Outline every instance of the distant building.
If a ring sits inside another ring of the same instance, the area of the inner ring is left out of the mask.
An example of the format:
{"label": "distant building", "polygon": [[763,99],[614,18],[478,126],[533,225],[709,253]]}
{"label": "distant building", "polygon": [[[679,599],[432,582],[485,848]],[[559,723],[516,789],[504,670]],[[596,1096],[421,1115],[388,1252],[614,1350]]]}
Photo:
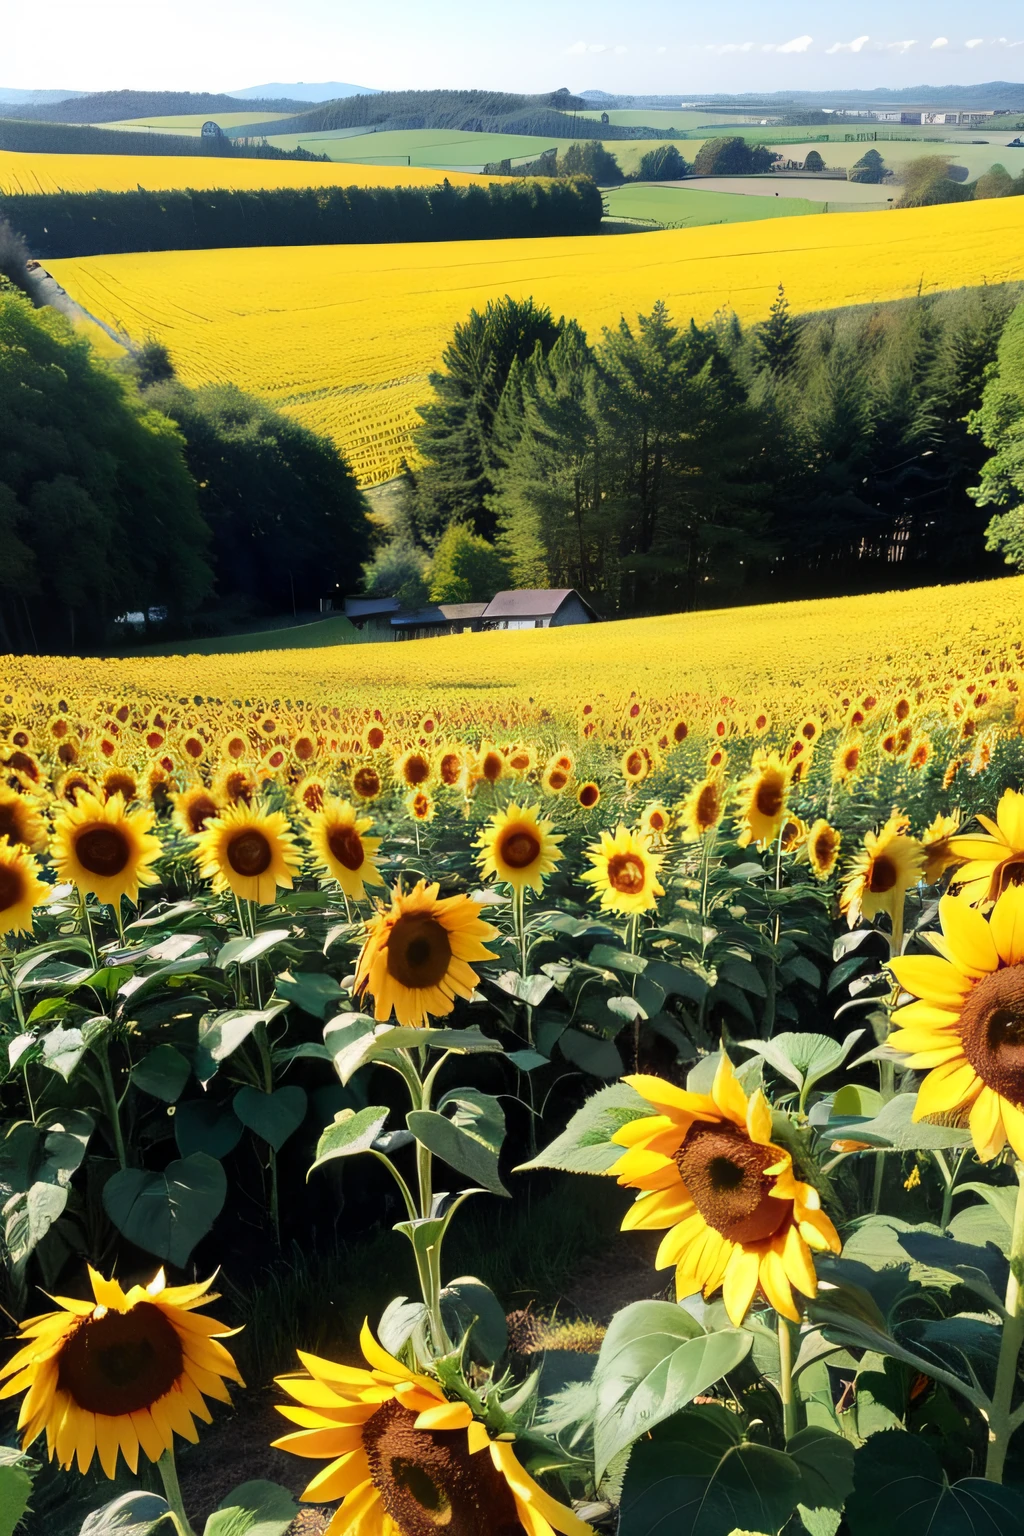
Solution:
{"label": "distant building", "polygon": [[396,597],[345,597],[344,602],[344,613],[356,629],[365,634],[366,638],[391,638],[390,619],[400,611],[401,605]]}
{"label": "distant building", "polygon": [[201,130],[201,137],[205,139],[217,139],[225,137],[222,130],[218,124],[213,120],[209,120],[203,123]]}
{"label": "distant building", "polygon": [[596,622],[599,616],[588,602],[573,589],[514,590],[498,593],[484,609],[481,625],[483,629],[523,629],[555,627]]}
{"label": "distant building", "polygon": [[390,618],[390,627],[395,639],[418,639],[443,635],[473,632],[480,628],[480,622],[487,605],[483,603],[433,604],[426,608],[409,613],[399,612]]}

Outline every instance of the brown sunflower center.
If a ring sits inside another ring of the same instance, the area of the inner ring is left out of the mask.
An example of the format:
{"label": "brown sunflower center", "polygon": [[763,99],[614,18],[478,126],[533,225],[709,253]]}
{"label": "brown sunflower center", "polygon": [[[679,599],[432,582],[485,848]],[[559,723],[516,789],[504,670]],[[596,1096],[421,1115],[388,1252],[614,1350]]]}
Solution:
{"label": "brown sunflower center", "polygon": [[598,801],[600,797],[600,793],[598,787],[593,784],[587,784],[580,789],[578,798],[581,805],[585,808],[592,808]]}
{"label": "brown sunflower center", "polygon": [[415,755],[406,760],[404,767],[404,776],[407,783],[411,786],[416,786],[426,781],[430,772],[430,764],[425,758],[419,755]]}
{"label": "brown sunflower center", "polygon": [[612,888],[624,894],[632,895],[639,894],[645,888],[646,872],[642,859],[634,853],[620,853],[612,856],[608,862],[607,877]]}
{"label": "brown sunflower center", "polygon": [[398,918],[390,934],[387,947],[387,973],[404,986],[410,988],[429,988],[438,984],[446,975],[452,956],[449,934],[441,923],[429,915],[409,913]]}
{"label": "brown sunflower center", "polygon": [[88,873],[101,878],[114,878],[126,868],[132,855],[128,838],[120,828],[110,825],[88,827],[79,834],[75,842],[75,852],[79,863]]}
{"label": "brown sunflower center", "polygon": [[894,860],[886,854],[882,854],[872,859],[866,882],[868,890],[875,894],[880,894],[890,891],[896,886],[898,878],[898,869]]}
{"label": "brown sunflower center", "polygon": [[455,785],[459,777],[461,765],[458,755],[454,753],[448,753],[442,757],[440,767],[440,775],[444,784],[450,787]]}
{"label": "brown sunflower center", "polygon": [[256,877],[266,872],[272,861],[272,849],[269,840],[260,830],[250,827],[237,834],[229,840],[226,849],[226,857],[232,869],[238,874],[244,877]]}
{"label": "brown sunflower center", "polygon": [[783,786],[777,777],[761,779],[755,793],[755,805],[758,812],[766,818],[773,819],[781,813],[783,802]]}
{"label": "brown sunflower center", "polygon": [[490,782],[494,782],[501,778],[504,767],[504,761],[498,752],[488,752],[484,757],[481,764],[481,773],[484,779]]}
{"label": "brown sunflower center", "polygon": [[819,833],[815,839],[814,846],[814,859],[820,865],[827,865],[834,856],[836,849],[836,839],[835,834],[831,829]]}
{"label": "brown sunflower center", "polygon": [[0,864],[0,913],[7,911],[20,902],[24,895],[24,885],[22,876],[18,869],[5,864]]}
{"label": "brown sunflower center", "polygon": [[563,770],[556,767],[549,772],[548,777],[548,784],[549,788],[557,792],[563,789],[566,785],[568,781],[568,774]]}
{"label": "brown sunflower center", "polygon": [[76,1405],[88,1412],[116,1417],[143,1410],[166,1394],[183,1373],[184,1361],[182,1346],[176,1330],[159,1306],[144,1301],[125,1313],[109,1312],[99,1318],[88,1318],[79,1325],[59,1354],[57,1390],[67,1392]]}
{"label": "brown sunflower center", "polygon": [[697,802],[695,816],[698,827],[702,830],[710,829],[716,822],[718,817],[720,800],[718,786],[714,784],[708,784],[702,789]]}
{"label": "brown sunflower center", "polygon": [[379,776],[373,768],[361,768],[355,774],[352,781],[355,792],[363,798],[371,799],[380,793],[381,783]]}
{"label": "brown sunflower center", "polygon": [[1016,1105],[1024,1105],[1024,965],[1012,965],[986,976],[976,983],[962,1005],[960,1019],[960,1030],[965,1056],[986,1085]]}
{"label": "brown sunflower center", "polygon": [[328,844],[332,854],[347,870],[356,871],[362,866],[365,856],[362,841],[355,827],[351,825],[339,825],[332,828],[328,835]]}
{"label": "brown sunflower center", "polygon": [[528,867],[537,859],[541,851],[541,844],[536,834],[530,829],[524,826],[516,826],[505,832],[500,843],[500,851],[502,859],[510,868],[520,870]]}
{"label": "brown sunflower center", "polygon": [[135,798],[137,791],[136,783],[133,776],[125,772],[113,771],[106,775],[104,781],[104,791],[108,798],[116,793],[121,793],[126,802],[130,801]]}
{"label": "brown sunflower center", "polygon": [[21,813],[21,809],[16,802],[0,803],[0,839],[6,838],[13,844],[24,842],[24,819]]}
{"label": "brown sunflower center", "polygon": [[380,1407],[362,1427],[362,1439],[374,1485],[379,1491],[384,1508],[404,1536],[435,1536],[440,1530],[451,1536],[525,1536],[511,1490],[485,1450],[471,1456],[465,1431],[430,1431],[414,1429],[415,1414],[393,1399]]}
{"label": "brown sunflower center", "polygon": [[186,814],[189,825],[193,833],[197,834],[204,830],[207,820],[217,816],[219,808],[211,795],[199,794],[192,798],[187,806]]}
{"label": "brown sunflower center", "polygon": [[774,1149],[754,1143],[738,1126],[696,1123],[691,1127],[674,1157],[682,1178],[696,1206],[709,1225],[733,1242],[752,1243],[770,1238],[790,1216],[793,1202],[771,1197],[774,1181],[763,1171],[779,1159]]}

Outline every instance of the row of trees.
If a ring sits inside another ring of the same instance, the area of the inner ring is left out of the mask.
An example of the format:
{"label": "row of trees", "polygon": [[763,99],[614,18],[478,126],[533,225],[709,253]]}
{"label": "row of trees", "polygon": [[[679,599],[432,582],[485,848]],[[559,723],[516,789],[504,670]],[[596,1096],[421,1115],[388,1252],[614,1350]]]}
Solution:
{"label": "row of trees", "polygon": [[331,187],[236,190],[45,193],[0,197],[0,213],[21,232],[36,255],[51,258],[139,251],[297,245],[489,239],[597,233],[603,213],[597,186],[583,175],[549,182],[521,181],[474,186],[400,187]]}
{"label": "row of trees", "polygon": [[[781,157],[764,145],[748,144],[742,137],[719,137],[702,143],[691,166],[675,143],[664,142],[645,152],[630,176],[623,172],[616,156],[599,140],[573,142],[561,153],[554,147],[537,159],[516,168],[515,175],[523,177],[534,176],[567,177],[586,174],[601,186],[619,185],[625,181],[643,182],[677,180],[692,174],[700,176],[763,174]],[[487,174],[513,175],[511,160],[487,164],[484,169]]]}
{"label": "row of trees", "polygon": [[408,473],[409,517],[388,557],[428,557],[454,525],[492,543],[518,586],[577,586],[596,597],[606,612],[666,611],[724,601],[877,588],[997,573],[1000,564],[985,548],[986,514],[971,494],[988,456],[977,418],[987,375],[1020,285],[1006,285],[799,318],[791,316],[782,290],[766,323],[746,329],[726,313],[707,326],[676,324],[664,305],[590,339],[574,320],[557,320],[531,302],[503,299],[455,327],[418,434],[419,469]]}
{"label": "row of trees", "polygon": [[7,119],[0,116],[0,150],[28,153],[49,153],[181,156],[252,158],[297,161],[328,161],[330,156],[310,152],[299,147],[287,151],[247,136],[243,142],[235,142],[222,135],[215,137],[189,136],[167,133],[108,129],[72,124]]}
{"label": "row of trees", "polygon": [[177,381],[162,349],[151,344],[121,373],[98,360],[90,344],[53,310],[34,311],[26,298],[0,283],[0,650],[71,652],[109,644],[120,614],[166,608],[170,633],[182,633],[207,609],[207,628],[227,611],[245,614],[312,606],[338,582],[348,586],[369,548],[365,501],[334,445],[227,384],[190,391]]}

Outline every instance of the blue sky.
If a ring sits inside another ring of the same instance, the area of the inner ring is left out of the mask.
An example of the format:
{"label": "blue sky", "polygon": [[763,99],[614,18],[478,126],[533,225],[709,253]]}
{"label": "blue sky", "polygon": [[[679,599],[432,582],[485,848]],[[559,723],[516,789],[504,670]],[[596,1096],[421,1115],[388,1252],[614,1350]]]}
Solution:
{"label": "blue sky", "polygon": [[1024,80],[1024,9],[1019,0],[995,0],[977,5],[917,0],[826,0],[774,5],[738,0],[727,6],[667,0],[378,0],[42,0],[42,4],[11,7],[4,21],[0,87],[111,89],[122,87],[224,90],[270,81],[334,79],[392,88],[481,86],[537,91],[562,86],[642,93],[844,88],[977,82],[992,79]]}

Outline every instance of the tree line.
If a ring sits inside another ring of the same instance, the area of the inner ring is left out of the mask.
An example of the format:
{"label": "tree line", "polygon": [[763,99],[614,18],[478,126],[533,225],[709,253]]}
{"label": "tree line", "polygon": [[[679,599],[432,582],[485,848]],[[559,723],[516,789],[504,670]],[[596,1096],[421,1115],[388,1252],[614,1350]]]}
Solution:
{"label": "tree line", "polygon": [[21,233],[34,253],[46,258],[157,250],[457,240],[588,234],[598,233],[602,215],[601,196],[592,181],[579,175],[565,180],[498,183],[476,186],[398,187],[327,187],[262,190],[205,190],[20,194],[0,198],[0,213]]}
{"label": "tree line", "polygon": [[749,144],[741,137],[718,137],[701,143],[692,164],[686,160],[675,143],[664,142],[645,152],[633,172],[625,175],[614,152],[599,140],[576,141],[560,152],[555,146],[533,161],[513,168],[510,159],[485,164],[484,173],[523,177],[588,175],[601,186],[617,185],[627,181],[643,182],[677,180],[688,176],[745,175],[766,173],[781,156],[763,145]]}
{"label": "tree line", "polygon": [[49,153],[182,156],[272,159],[286,161],[329,161],[327,154],[315,154],[300,148],[287,151],[250,136],[235,140],[223,135],[215,137],[188,136],[168,133],[107,129],[81,125],[0,118],[0,150],[28,153]]}
{"label": "tree line", "polygon": [[[984,498],[972,496],[989,455],[979,419],[988,374],[1022,285],[1009,284],[794,318],[781,289],[768,319],[749,328],[725,312],[706,325],[676,323],[664,303],[591,339],[573,318],[556,320],[543,308],[508,298],[471,313],[450,338],[416,437],[417,467],[406,471],[408,513],[385,559],[428,557],[455,524],[494,545],[518,587],[573,586],[590,594],[607,614],[667,611],[732,602],[866,590],[998,574],[999,562],[985,542]],[[1022,403],[1008,457],[1019,450]]]}
{"label": "tree line", "polygon": [[125,613],[167,609],[165,630],[171,634],[217,632],[227,619],[313,607],[338,584],[349,587],[368,547],[367,508],[349,467],[331,443],[229,384],[189,390],[177,380],[164,349],[151,342],[119,370],[106,365],[65,319],[49,309],[36,311],[0,277],[0,651],[68,653],[100,648],[118,636],[117,619]]}

